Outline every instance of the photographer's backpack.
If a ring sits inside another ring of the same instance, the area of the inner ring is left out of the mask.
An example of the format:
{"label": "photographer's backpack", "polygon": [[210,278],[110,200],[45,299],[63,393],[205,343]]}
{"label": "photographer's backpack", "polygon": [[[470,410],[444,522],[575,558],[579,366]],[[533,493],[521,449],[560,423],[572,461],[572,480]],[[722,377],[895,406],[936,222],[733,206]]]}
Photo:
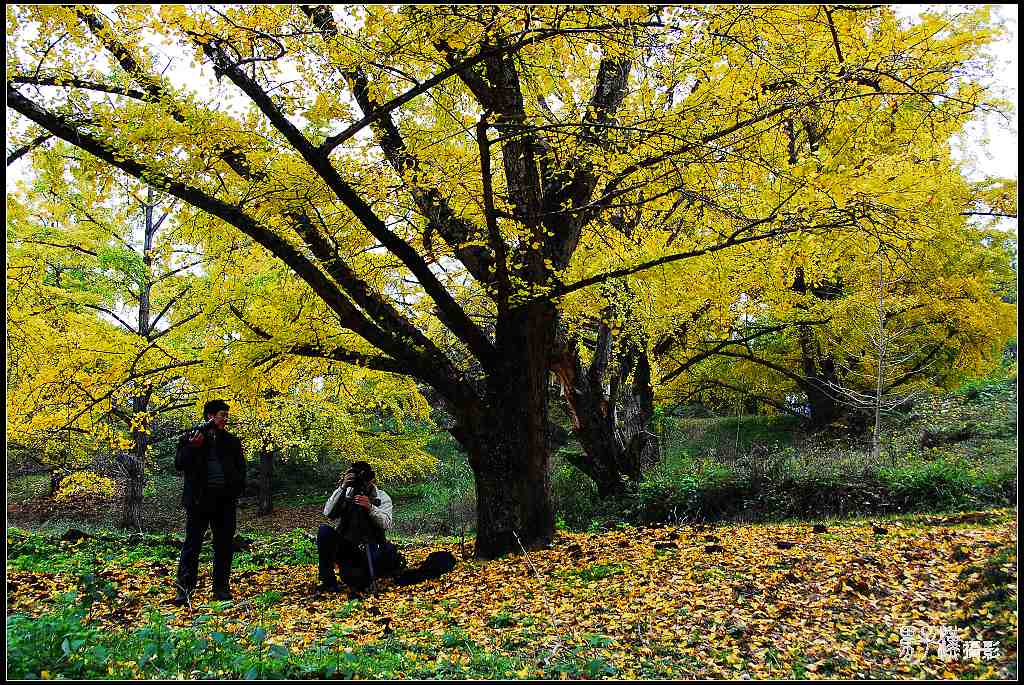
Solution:
{"label": "photographer's backpack", "polygon": [[450,552],[446,551],[432,552],[416,569],[408,569],[395,578],[395,584],[401,586],[409,585],[425,581],[425,580],[438,578],[454,569],[457,563],[456,557]]}

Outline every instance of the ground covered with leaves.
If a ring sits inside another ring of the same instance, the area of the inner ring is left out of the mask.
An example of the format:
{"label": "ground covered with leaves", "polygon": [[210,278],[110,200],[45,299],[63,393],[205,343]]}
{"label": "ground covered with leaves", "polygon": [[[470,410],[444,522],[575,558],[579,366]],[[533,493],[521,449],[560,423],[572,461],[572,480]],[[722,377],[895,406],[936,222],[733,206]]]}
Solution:
{"label": "ground covered with leaves", "polygon": [[[883,519],[761,525],[630,527],[598,534],[562,532],[552,547],[494,561],[463,560],[450,574],[415,586],[397,587],[385,580],[375,596],[315,595],[315,552],[305,530],[266,535],[235,555],[233,602],[213,602],[206,577],[191,607],[171,606],[177,549],[167,537],[136,536],[130,544],[91,539],[66,542],[15,529],[8,530],[8,675],[12,677],[134,677],[621,678],[987,678],[1016,676],[1017,528],[1015,510],[919,515]],[[999,642],[993,653],[944,661],[934,645],[940,629],[951,625],[962,642]],[[413,566],[437,548],[461,553],[457,540],[406,542],[403,551]],[[902,655],[901,628],[916,631],[910,659]],[[204,555],[200,574],[209,574],[209,559]],[[925,654],[922,635],[934,640]]]}

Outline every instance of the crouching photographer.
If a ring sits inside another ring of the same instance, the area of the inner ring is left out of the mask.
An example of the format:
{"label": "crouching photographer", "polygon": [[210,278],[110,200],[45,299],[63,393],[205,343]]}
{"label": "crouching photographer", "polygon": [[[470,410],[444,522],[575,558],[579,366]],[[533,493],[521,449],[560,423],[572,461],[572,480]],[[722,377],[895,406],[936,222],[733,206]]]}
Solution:
{"label": "crouching photographer", "polygon": [[360,591],[371,585],[376,578],[394,574],[404,565],[395,545],[386,541],[386,533],[392,526],[393,504],[387,493],[376,487],[374,470],[367,462],[357,461],[345,472],[339,486],[332,494],[325,505],[324,514],[334,525],[324,524],[320,526],[317,537],[319,568],[319,592],[342,592],[335,577],[335,565],[341,566],[341,578],[351,590]]}

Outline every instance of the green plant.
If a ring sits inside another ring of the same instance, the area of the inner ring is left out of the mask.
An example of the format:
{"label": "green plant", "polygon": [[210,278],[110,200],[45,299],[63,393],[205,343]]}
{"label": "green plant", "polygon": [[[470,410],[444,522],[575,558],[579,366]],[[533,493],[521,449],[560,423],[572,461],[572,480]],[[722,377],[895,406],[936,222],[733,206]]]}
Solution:
{"label": "green plant", "polygon": [[76,596],[71,592],[60,597],[56,609],[37,618],[33,618],[20,614],[9,615],[7,619],[7,673],[9,678],[41,678],[44,671],[66,673],[71,676],[84,676],[81,666],[70,661],[70,657],[85,645],[94,641],[98,633],[96,629],[83,624],[86,609],[76,602]]}
{"label": "green plant", "polygon": [[577,577],[584,582],[590,582],[603,579],[615,575],[619,575],[625,572],[625,567],[618,564],[597,564],[569,573]]}
{"label": "green plant", "polygon": [[487,625],[492,628],[504,628],[509,627],[515,624],[515,620],[511,614],[507,609],[503,609],[490,617],[487,622]]}
{"label": "green plant", "polygon": [[284,597],[282,593],[277,591],[266,591],[254,597],[250,600],[255,607],[265,609],[281,601]]}

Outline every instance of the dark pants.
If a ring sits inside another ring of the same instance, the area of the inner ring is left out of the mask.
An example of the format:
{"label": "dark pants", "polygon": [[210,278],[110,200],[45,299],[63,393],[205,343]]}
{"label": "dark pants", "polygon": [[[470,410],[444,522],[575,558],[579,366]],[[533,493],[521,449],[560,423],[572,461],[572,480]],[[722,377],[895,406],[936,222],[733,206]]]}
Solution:
{"label": "dark pants", "polygon": [[213,547],[213,589],[229,590],[229,577],[233,553],[233,540],[236,528],[237,499],[208,493],[195,505],[186,509],[185,537],[178,566],[177,579],[179,588],[191,591],[197,586],[198,568],[203,539],[208,526],[212,529]]}
{"label": "dark pants", "polygon": [[319,573],[319,582],[324,585],[335,585],[337,582],[335,574],[335,565],[340,563],[344,566],[354,566],[361,567],[366,565],[365,555],[357,546],[342,537],[332,525],[322,524],[319,529],[317,537],[317,542]]}

